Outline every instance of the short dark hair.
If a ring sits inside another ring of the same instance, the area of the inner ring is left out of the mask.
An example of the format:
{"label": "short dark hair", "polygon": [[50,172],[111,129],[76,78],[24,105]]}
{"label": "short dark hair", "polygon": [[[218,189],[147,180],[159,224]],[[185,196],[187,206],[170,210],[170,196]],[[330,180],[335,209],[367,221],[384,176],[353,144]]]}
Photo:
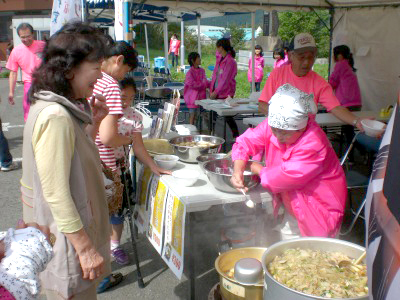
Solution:
{"label": "short dark hair", "polygon": [[190,66],[193,66],[195,61],[198,57],[200,57],[199,53],[195,52],[191,52],[188,56],[188,62]]}
{"label": "short dark hair", "polygon": [[228,54],[229,52],[234,59],[236,55],[236,53],[235,51],[231,45],[230,40],[226,38],[220,38],[216,43],[216,47],[222,47]]}
{"label": "short dark hair", "polygon": [[256,45],[255,48],[256,50],[260,50],[260,55],[261,57],[265,54],[263,54],[263,49],[261,45]]}
{"label": "short dark hair", "polygon": [[138,55],[136,50],[130,45],[127,42],[123,41],[117,41],[109,46],[108,49],[106,57],[109,58],[109,57],[123,55],[124,59],[123,63],[131,67],[132,70],[136,68],[138,64],[138,60],[137,57]]}
{"label": "short dark hair", "polygon": [[33,80],[29,95],[29,100],[32,104],[35,101],[34,94],[42,90],[51,91],[68,99],[74,97],[72,87],[70,82],[66,77],[69,72],[74,68],[78,66],[85,61],[94,62],[99,61],[105,57],[105,52],[106,44],[104,34],[99,30],[85,23],[79,22],[72,22],[65,25],[49,39],[45,46],[43,53],[43,59],[42,63],[34,72],[32,76]]}
{"label": "short dark hair", "polygon": [[119,86],[121,90],[126,89],[124,88],[132,87],[134,90],[136,94],[137,91],[136,84],[134,79],[132,77],[128,76],[123,79],[124,80],[119,81]]}
{"label": "short dark hair", "polygon": [[278,55],[282,58],[280,59],[284,59],[285,58],[285,54],[283,48],[278,48],[273,51],[273,55],[277,54]]}
{"label": "short dark hair", "polygon": [[31,32],[32,35],[34,32],[34,30],[32,26],[28,23],[22,23],[18,25],[16,31],[17,29],[17,33],[19,37],[19,32],[22,28],[22,30],[25,29],[29,29]]}

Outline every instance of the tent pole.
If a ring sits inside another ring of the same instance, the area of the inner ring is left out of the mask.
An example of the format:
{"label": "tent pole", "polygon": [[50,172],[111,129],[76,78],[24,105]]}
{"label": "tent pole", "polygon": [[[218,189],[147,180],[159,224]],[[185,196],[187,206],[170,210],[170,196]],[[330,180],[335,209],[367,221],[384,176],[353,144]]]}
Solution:
{"label": "tent pole", "polygon": [[168,22],[166,18],[163,24],[164,26],[164,52],[165,62],[165,66],[166,70],[168,68],[169,70],[168,57]]}
{"label": "tent pole", "polygon": [[251,91],[254,92],[255,90],[255,12],[251,12],[251,32],[252,36],[251,43],[251,60],[252,66],[251,64],[252,70],[252,78]]}
{"label": "tent pole", "polygon": [[332,56],[332,42],[333,38],[334,22],[334,9],[332,8],[329,9],[330,17],[330,31],[329,29],[330,34],[329,53],[328,72],[328,77],[329,77],[331,72]]}
{"label": "tent pole", "polygon": [[181,42],[180,57],[181,67],[183,67],[184,66],[185,54],[184,36],[184,21],[182,17],[181,22]]}
{"label": "tent pole", "polygon": [[82,5],[81,18],[82,22],[86,22],[87,21],[86,10],[86,0],[82,0]]}
{"label": "tent pole", "polygon": [[150,58],[149,53],[148,40],[147,25],[148,24],[144,23],[145,34],[146,50],[148,65],[149,71],[150,69]]}
{"label": "tent pole", "polygon": [[201,58],[201,46],[200,31],[200,21],[201,17],[200,14],[197,14],[197,23],[198,33],[197,37],[198,41],[198,52]]}
{"label": "tent pole", "polygon": [[133,42],[133,38],[132,29],[130,28],[132,21],[132,16],[131,9],[133,1],[134,0],[124,0],[123,3],[123,30],[124,34],[123,37],[124,41],[125,41],[130,44]]}

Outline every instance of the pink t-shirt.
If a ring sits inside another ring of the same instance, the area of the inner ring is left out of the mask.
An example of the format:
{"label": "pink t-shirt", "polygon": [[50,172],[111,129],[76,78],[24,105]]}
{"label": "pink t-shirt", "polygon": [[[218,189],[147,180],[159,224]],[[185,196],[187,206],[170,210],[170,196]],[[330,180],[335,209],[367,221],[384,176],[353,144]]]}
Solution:
{"label": "pink t-shirt", "polygon": [[269,102],[270,98],[274,95],[277,89],[283,84],[288,83],[308,94],[313,94],[315,103],[319,103],[325,107],[329,111],[340,105],[339,101],[333,92],[332,88],[326,80],[312,70],[305,76],[299,77],[294,74],[292,70],[292,65],[284,65],[273,70],[267,80],[263,90],[259,99],[260,102]]}
{"label": "pink t-shirt", "polygon": [[45,45],[45,41],[40,41],[34,40],[31,46],[28,47],[23,44],[21,44],[14,48],[10,55],[6,65],[6,68],[12,71],[17,72],[20,67],[22,71],[22,76],[23,82],[33,82],[31,77],[34,70],[36,68],[41,64],[42,60],[41,56]]}
{"label": "pink t-shirt", "polygon": [[171,40],[171,46],[170,48],[171,52],[175,52],[176,50],[178,40]]}

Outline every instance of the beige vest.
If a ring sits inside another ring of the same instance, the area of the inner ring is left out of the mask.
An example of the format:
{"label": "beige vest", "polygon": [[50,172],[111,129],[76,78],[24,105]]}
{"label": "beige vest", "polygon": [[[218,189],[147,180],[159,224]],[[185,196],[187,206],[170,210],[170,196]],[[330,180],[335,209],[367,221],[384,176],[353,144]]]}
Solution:
{"label": "beige vest", "polygon": [[[28,119],[24,129],[23,148],[23,175],[21,181],[22,186],[33,187],[30,191],[33,204],[34,221],[42,225],[48,225],[52,233],[56,235],[56,242],[54,246],[54,257],[45,270],[41,275],[42,285],[44,289],[55,291],[67,299],[89,288],[95,282],[83,279],[78,257],[72,245],[63,234],[58,231],[49,207],[43,196],[41,185],[37,171],[32,145],[32,135],[37,117],[44,108],[50,105],[61,105],[69,114],[74,125],[76,139],[74,152],[71,164],[70,183],[71,194],[81,218],[84,228],[97,250],[105,259],[105,275],[111,274],[109,236],[109,218],[102,175],[100,158],[95,144],[86,134],[84,130],[88,115],[90,121],[90,107],[86,106],[86,116],[80,118],[82,111],[74,111],[79,109],[66,99],[52,93],[46,92],[45,101],[38,100],[31,106]],[[55,102],[50,102],[54,98]],[[25,190],[29,193],[29,189]],[[41,98],[39,93],[38,98]]]}

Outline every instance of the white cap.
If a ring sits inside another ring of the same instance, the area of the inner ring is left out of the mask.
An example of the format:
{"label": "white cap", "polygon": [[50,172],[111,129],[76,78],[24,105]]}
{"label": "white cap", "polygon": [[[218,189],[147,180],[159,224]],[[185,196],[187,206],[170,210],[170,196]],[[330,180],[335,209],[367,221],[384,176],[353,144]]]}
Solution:
{"label": "white cap", "polygon": [[316,45],[315,40],[311,34],[307,33],[299,33],[301,34],[297,34],[293,39],[290,44],[290,50],[294,51],[306,48],[317,48]]}
{"label": "white cap", "polygon": [[307,127],[308,115],[317,113],[317,107],[315,103],[313,94],[308,94],[289,84],[284,84],[278,88],[275,94],[271,98],[269,102],[268,119],[268,124],[272,127],[287,130],[297,130]]}

